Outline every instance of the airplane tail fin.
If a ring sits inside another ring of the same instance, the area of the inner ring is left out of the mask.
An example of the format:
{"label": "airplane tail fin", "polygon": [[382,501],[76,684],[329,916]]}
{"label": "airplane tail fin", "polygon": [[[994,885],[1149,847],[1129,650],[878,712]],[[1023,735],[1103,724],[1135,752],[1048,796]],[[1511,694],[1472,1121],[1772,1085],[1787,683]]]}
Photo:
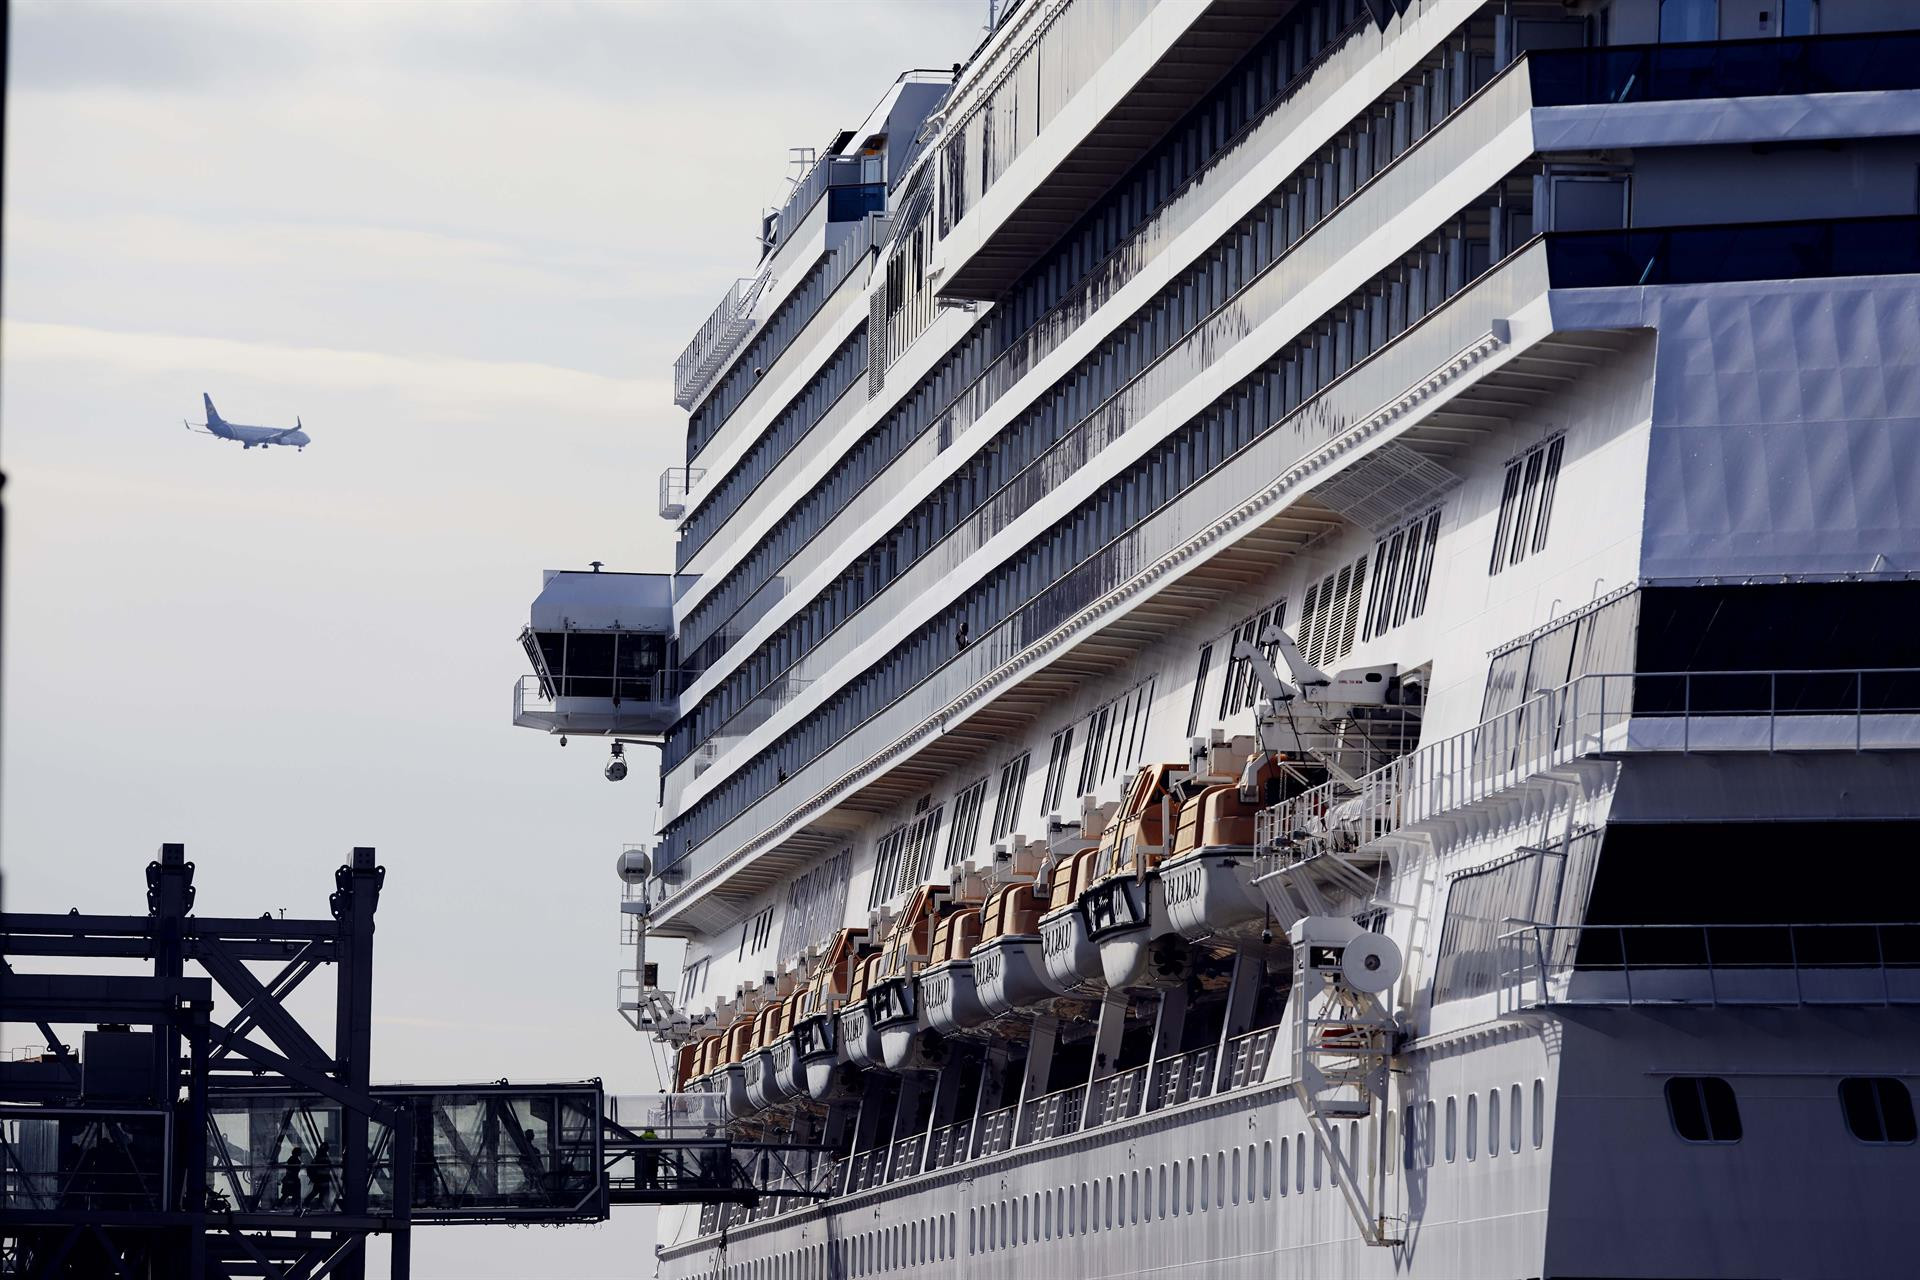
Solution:
{"label": "airplane tail fin", "polygon": [[210,427],[216,425],[224,425],[214,406],[209,394],[203,392],[203,399],[207,423]]}

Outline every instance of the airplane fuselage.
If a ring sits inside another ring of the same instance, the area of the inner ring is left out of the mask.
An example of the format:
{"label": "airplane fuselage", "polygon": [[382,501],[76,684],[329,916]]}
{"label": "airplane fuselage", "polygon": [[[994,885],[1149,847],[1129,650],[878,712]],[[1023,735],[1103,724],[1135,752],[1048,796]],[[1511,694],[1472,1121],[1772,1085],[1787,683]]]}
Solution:
{"label": "airplane fuselage", "polygon": [[246,450],[258,446],[264,449],[276,445],[283,445],[303,449],[311,440],[297,417],[295,428],[277,428],[228,422],[221,417],[208,394],[203,393],[203,403],[206,413],[205,432],[218,438],[240,442]]}
{"label": "airplane fuselage", "polygon": [[210,433],[221,438],[239,441],[246,449],[257,446],[282,445],[302,447],[310,443],[310,439],[304,431],[297,429],[291,431],[277,428],[223,422],[209,423],[207,428]]}

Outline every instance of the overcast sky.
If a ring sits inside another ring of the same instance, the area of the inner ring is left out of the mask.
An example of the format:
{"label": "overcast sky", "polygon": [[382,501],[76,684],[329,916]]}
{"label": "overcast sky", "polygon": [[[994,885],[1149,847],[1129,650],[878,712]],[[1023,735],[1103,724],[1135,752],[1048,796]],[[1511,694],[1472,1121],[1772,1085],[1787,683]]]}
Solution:
{"label": "overcast sky", "polygon": [[[356,843],[376,846],[388,871],[376,953],[375,1079],[603,1078],[614,1093],[653,1088],[652,1050],[612,1012],[619,949],[615,853],[651,831],[651,771],[609,786],[596,743],[558,744],[509,724],[519,630],[545,567],[670,568],[670,540],[654,510],[657,476],[683,449],[684,415],[670,404],[670,362],[731,279],[752,267],[758,210],[783,198],[787,152],[858,122],[900,70],[960,60],[980,38],[986,0],[599,5],[15,3],[12,7],[6,148],[0,460],[6,472],[4,852],[8,909],[144,911],[143,867],[163,840],[186,842],[206,913],[324,915],[333,869]],[[650,1216],[629,1210],[599,1229],[421,1231],[414,1271],[421,1278],[650,1276]],[[231,421],[307,427],[313,447],[253,452],[181,430],[206,390]]]}

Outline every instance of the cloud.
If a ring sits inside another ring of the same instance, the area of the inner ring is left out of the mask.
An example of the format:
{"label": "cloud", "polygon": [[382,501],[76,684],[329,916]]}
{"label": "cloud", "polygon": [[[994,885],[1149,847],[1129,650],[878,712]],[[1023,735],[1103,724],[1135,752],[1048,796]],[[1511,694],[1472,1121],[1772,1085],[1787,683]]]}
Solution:
{"label": "cloud", "polygon": [[668,380],[625,379],[530,362],[492,362],[452,357],[406,355],[317,347],[299,347],[174,334],[123,332],[72,325],[7,319],[0,331],[9,362],[40,362],[114,368],[142,374],[178,374],[210,385],[224,375],[269,381],[295,392],[301,388],[372,391],[401,396],[424,411],[478,411],[491,418],[515,409],[610,418],[651,411],[671,396]]}

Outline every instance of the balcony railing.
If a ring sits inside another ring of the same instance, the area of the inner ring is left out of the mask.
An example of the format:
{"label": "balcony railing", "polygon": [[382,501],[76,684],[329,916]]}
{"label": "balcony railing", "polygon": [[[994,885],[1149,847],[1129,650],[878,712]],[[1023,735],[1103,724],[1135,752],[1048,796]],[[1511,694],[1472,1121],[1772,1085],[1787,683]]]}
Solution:
{"label": "balcony railing", "polygon": [[1530,51],[1527,56],[1536,107],[1847,92],[1875,92],[1920,88],[1920,32],[1907,31],[1739,41]]}
{"label": "balcony railing", "polygon": [[1160,1061],[1156,1066],[1150,1093],[1152,1110],[1157,1110],[1211,1096],[1215,1090],[1215,1068],[1218,1058],[1216,1047],[1209,1046]]}
{"label": "balcony railing", "polygon": [[928,1167],[935,1170],[965,1161],[968,1157],[973,1122],[968,1119],[944,1127],[933,1132]]}
{"label": "balcony railing", "polygon": [[1038,1142],[1079,1132],[1082,1111],[1086,1098],[1087,1085],[1078,1085],[1031,1100],[1023,1105],[1018,1142],[1023,1143]]}
{"label": "balcony railing", "polygon": [[987,1113],[982,1119],[978,1155],[983,1157],[1011,1149],[1015,1143],[1016,1116],[1018,1109],[1017,1104]]}
{"label": "balcony railing", "polygon": [[674,363],[674,403],[682,408],[692,408],[715,374],[724,367],[752,326],[752,308],[770,281],[770,272],[763,271],[760,276],[737,279]]}
{"label": "balcony railing", "polygon": [[1406,755],[1359,780],[1358,786],[1329,781],[1263,813],[1257,822],[1262,875],[1291,869],[1320,854],[1352,855],[1404,829],[1502,797],[1516,786],[1584,756],[1624,753],[1855,751],[1920,748],[1920,668],[1640,673],[1598,673],[1581,676],[1465,731]]}
{"label": "balcony railing", "polygon": [[1504,1009],[1576,1005],[1633,1006],[1686,1004],[1791,1006],[1812,1005],[1920,1005],[1920,923],[1550,925],[1514,922],[1517,926],[1499,937],[1500,992]]}
{"label": "balcony railing", "polygon": [[1227,1078],[1223,1087],[1229,1089],[1238,1089],[1261,1083],[1279,1033],[1279,1026],[1258,1029],[1229,1041],[1227,1047]]}
{"label": "balcony railing", "polygon": [[1554,288],[1675,285],[1787,279],[1920,274],[1920,216],[1897,216],[1672,228],[1558,232],[1547,237],[1549,277]]}
{"label": "balcony railing", "polygon": [[1086,1122],[1088,1128],[1138,1116],[1143,1111],[1149,1070],[1145,1065],[1094,1082]]}

